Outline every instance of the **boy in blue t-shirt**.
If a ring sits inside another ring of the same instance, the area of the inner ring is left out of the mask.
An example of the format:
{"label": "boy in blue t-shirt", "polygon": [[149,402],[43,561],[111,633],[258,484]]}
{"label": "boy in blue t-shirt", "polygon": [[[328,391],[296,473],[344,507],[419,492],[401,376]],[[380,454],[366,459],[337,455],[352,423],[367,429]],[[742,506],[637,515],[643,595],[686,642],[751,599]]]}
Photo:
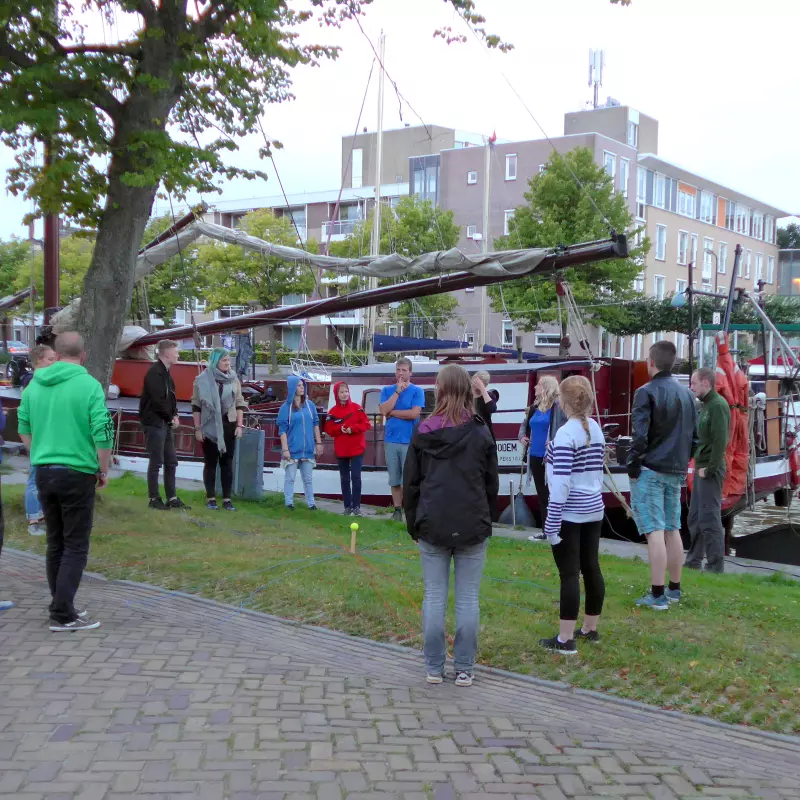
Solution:
{"label": "boy in blue t-shirt", "polygon": [[379,410],[386,419],[384,434],[385,457],[394,508],[392,519],[396,521],[402,521],[402,494],[403,472],[406,455],[414,428],[418,421],[425,402],[423,389],[411,383],[412,363],[408,358],[402,357],[396,363],[395,368],[396,384],[383,387],[381,392]]}

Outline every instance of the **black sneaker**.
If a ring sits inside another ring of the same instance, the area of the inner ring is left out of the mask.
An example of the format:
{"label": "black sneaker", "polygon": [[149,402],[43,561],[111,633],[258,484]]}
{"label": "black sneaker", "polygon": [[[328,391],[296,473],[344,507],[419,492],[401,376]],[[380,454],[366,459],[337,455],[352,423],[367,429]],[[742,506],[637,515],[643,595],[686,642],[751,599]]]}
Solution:
{"label": "black sneaker", "polygon": [[343,516],[348,516],[352,514],[353,510],[349,507],[345,506],[343,512]]}
{"label": "black sneaker", "polygon": [[597,631],[584,632],[580,627],[576,629],[574,636],[576,640],[583,640],[594,643],[599,642],[600,638]]}
{"label": "black sneaker", "polygon": [[403,513],[401,509],[396,508],[392,515],[392,521],[396,521],[401,522],[403,521]]}
{"label": "black sneaker", "polygon": [[191,507],[187,505],[180,499],[176,497],[170,500],[167,505],[171,509],[190,510]]}
{"label": "black sneaker", "polygon": [[314,512],[316,512],[318,509],[319,508],[315,505],[311,505],[313,506],[308,506],[308,510]]}
{"label": "black sneaker", "polygon": [[564,655],[572,655],[577,654],[575,639],[571,639],[564,643],[559,640],[557,635],[551,638],[543,639],[539,639],[539,645],[544,648]]}
{"label": "black sneaker", "polygon": [[352,512],[352,515],[356,517],[362,517],[363,515],[361,511],[360,507],[355,507]]}
{"label": "black sneaker", "polygon": [[472,685],[473,681],[473,674],[465,671],[461,671],[456,675],[455,682],[456,686],[468,687]]}
{"label": "black sneaker", "polygon": [[291,505],[285,505],[286,510],[293,511],[295,510],[295,508],[293,504]]}
{"label": "black sneaker", "polygon": [[230,500],[224,500],[222,506],[223,509],[227,511],[234,511],[236,510],[234,506]]}
{"label": "black sneaker", "polygon": [[208,500],[206,504],[206,508],[209,510],[219,510],[219,507],[215,499],[213,500]]}
{"label": "black sneaker", "polygon": [[164,503],[160,497],[150,499],[148,508],[161,511],[167,511],[170,507]]}
{"label": "black sneaker", "polygon": [[87,630],[91,630],[99,628],[101,624],[99,621],[93,621],[87,618],[80,618],[68,623],[60,623],[55,621],[51,621],[49,627],[50,631],[55,632],[67,632]]}

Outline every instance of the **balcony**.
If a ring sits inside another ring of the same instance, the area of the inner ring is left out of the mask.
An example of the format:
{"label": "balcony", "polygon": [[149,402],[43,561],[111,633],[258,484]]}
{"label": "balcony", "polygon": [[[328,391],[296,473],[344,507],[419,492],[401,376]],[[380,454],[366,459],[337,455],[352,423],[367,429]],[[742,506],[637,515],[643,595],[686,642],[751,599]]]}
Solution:
{"label": "balcony", "polygon": [[359,219],[348,219],[323,222],[322,227],[322,236],[323,240],[327,241],[329,236],[331,241],[342,241],[348,236],[353,234],[357,226],[363,221]]}
{"label": "balcony", "polygon": [[321,325],[333,325],[334,327],[347,326],[362,326],[364,322],[363,310],[359,309],[357,310],[349,310],[337,312],[331,315],[321,316]]}

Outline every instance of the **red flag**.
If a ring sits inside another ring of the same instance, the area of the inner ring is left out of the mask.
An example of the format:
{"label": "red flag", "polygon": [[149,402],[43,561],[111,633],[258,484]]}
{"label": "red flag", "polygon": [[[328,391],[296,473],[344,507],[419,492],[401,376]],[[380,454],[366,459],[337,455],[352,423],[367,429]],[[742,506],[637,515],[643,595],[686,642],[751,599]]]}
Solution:
{"label": "red flag", "polygon": [[494,144],[496,142],[497,138],[496,131],[493,131],[493,134],[489,138],[488,140],[490,144]]}

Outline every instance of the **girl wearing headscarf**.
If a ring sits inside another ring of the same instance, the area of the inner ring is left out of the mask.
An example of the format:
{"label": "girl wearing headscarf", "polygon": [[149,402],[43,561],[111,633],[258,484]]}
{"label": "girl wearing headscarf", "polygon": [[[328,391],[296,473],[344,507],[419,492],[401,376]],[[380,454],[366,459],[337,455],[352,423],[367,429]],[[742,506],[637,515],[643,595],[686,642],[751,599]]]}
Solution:
{"label": "girl wearing headscarf", "polygon": [[282,455],[281,463],[285,470],[284,487],[285,506],[289,509],[294,510],[294,488],[297,471],[300,471],[307,505],[310,510],[316,510],[313,488],[313,469],[315,465],[315,458],[322,455],[322,447],[318,413],[312,401],[308,397],[306,382],[298,376],[289,376],[287,380],[288,397],[279,410],[277,425],[281,443]]}
{"label": "girl wearing headscarf", "polygon": [[243,413],[247,406],[241,391],[241,385],[231,365],[230,353],[223,348],[214,348],[209,357],[207,367],[194,381],[192,407],[196,439],[203,444],[204,462],[203,478],[207,497],[207,509],[218,510],[216,498],[216,471],[219,464],[223,497],[222,507],[230,512],[236,510],[230,500],[233,481],[233,460],[236,442],[241,437],[243,429]]}

